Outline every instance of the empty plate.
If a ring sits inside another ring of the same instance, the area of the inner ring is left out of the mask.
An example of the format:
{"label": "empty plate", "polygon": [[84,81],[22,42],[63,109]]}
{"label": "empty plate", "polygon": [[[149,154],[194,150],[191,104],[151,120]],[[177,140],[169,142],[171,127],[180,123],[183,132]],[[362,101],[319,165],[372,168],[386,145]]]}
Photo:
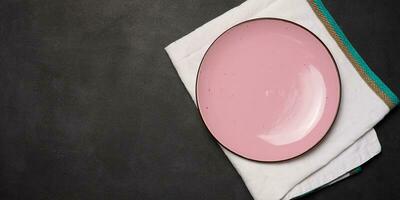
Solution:
{"label": "empty plate", "polygon": [[326,46],[311,32],[299,25],[286,20],[271,18],[260,18],[241,23],[229,29],[216,39],[206,52],[201,63],[197,76],[196,93],[198,107],[202,118],[211,133],[219,143],[231,151],[248,159],[260,161],[280,161],[295,157],[307,151],[319,142],[329,130],[336,116],[340,100],[340,81],[335,61]]}

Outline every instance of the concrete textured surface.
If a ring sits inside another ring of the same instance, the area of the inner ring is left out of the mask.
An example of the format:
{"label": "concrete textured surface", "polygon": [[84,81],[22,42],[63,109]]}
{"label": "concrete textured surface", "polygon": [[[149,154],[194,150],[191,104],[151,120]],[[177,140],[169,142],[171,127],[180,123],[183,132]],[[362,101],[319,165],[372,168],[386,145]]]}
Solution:
{"label": "concrete textured surface", "polygon": [[[242,200],[252,199],[241,179],[203,125],[193,103],[180,80],[163,48],[170,43],[242,2],[241,0],[76,0],[72,1],[52,0],[0,0],[0,108],[0,199],[195,199]],[[324,0],[326,5],[356,48],[370,66],[394,92],[400,95],[400,25],[400,12],[397,1],[381,0],[340,0],[332,1]],[[382,144],[383,152],[371,162],[366,164],[362,173],[303,199],[400,199],[400,110],[396,107],[376,128]]]}

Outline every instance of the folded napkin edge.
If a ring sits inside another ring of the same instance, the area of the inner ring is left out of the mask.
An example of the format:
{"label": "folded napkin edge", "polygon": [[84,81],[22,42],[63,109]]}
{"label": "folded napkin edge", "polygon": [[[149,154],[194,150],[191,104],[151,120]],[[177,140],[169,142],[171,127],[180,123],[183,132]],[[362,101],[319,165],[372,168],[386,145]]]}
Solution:
{"label": "folded napkin edge", "polygon": [[[302,187],[295,193],[290,195],[290,197],[294,197],[307,196],[307,194],[316,192],[341,180],[342,180],[348,177],[341,177],[347,174],[354,175],[350,172],[360,167],[371,160],[374,157],[380,154],[382,150],[377,134],[374,129],[370,130],[374,133],[369,136],[365,135],[361,137],[367,137],[367,141],[363,145],[367,150],[362,152],[356,151],[351,157],[351,162],[343,164],[342,169],[344,170],[334,171],[329,171],[328,175],[319,176],[318,181],[312,182],[312,184],[306,185]],[[351,147],[351,145],[345,149],[342,153]],[[326,164],[327,167],[334,159]]]}
{"label": "folded napkin edge", "polygon": [[392,90],[380,79],[366,63],[350,42],[340,27],[334,19],[330,13],[321,0],[307,0],[317,17],[322,23],[340,48],[352,64],[358,73],[367,84],[374,92],[378,96],[382,99],[389,108],[392,109],[399,104],[400,100]]}

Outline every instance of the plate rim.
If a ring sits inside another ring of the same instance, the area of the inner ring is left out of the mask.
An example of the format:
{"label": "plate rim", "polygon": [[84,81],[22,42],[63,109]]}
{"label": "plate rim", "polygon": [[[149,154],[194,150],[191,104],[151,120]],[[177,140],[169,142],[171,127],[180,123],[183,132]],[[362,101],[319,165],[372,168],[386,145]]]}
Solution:
{"label": "plate rim", "polygon": [[[202,58],[197,70],[195,87],[196,107],[197,111],[200,116],[202,122],[211,136],[213,140],[217,142],[221,146],[232,153],[242,158],[252,161],[263,163],[274,163],[286,161],[295,159],[309,152],[321,143],[326,137],[326,136],[330,131],[337,118],[341,104],[342,92],[341,76],[340,75],[337,63],[333,55],[327,46],[317,35],[307,28],[295,22],[286,19],[273,17],[261,17],[259,18],[254,18],[247,20],[241,22],[234,25],[227,29],[223,32],[215,39],[213,41],[209,46],[202,57]],[[227,32],[232,29],[240,25],[253,21],[260,21],[263,20],[274,20],[289,23],[301,28],[308,32],[322,44],[329,54],[334,64],[339,83],[338,93],[339,95],[338,103],[337,107],[335,111],[335,115],[332,122],[327,130],[319,140],[309,148],[298,155],[283,159],[275,160],[265,160],[250,158],[240,154],[229,148],[223,144],[216,138],[208,127],[206,123],[200,110],[198,98],[198,93],[199,73],[201,69],[202,64],[206,55],[215,42]]]}

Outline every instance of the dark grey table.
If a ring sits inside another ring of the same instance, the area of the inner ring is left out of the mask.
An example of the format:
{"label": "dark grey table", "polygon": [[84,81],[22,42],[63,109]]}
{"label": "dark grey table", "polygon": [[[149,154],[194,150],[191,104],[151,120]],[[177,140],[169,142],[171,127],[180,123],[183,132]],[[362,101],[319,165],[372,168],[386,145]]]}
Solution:
{"label": "dark grey table", "polygon": [[[0,178],[0,199],[241,199],[252,199],[240,178],[203,125],[193,103],[176,73],[163,47],[231,8],[240,4],[242,0],[76,0],[72,1],[54,0],[0,0],[0,7]],[[336,0],[325,3],[356,48],[374,70],[396,92],[400,96],[400,12],[395,0]],[[384,151],[365,166],[362,173],[308,197],[305,199],[400,199],[400,110],[396,108],[376,127]]]}

